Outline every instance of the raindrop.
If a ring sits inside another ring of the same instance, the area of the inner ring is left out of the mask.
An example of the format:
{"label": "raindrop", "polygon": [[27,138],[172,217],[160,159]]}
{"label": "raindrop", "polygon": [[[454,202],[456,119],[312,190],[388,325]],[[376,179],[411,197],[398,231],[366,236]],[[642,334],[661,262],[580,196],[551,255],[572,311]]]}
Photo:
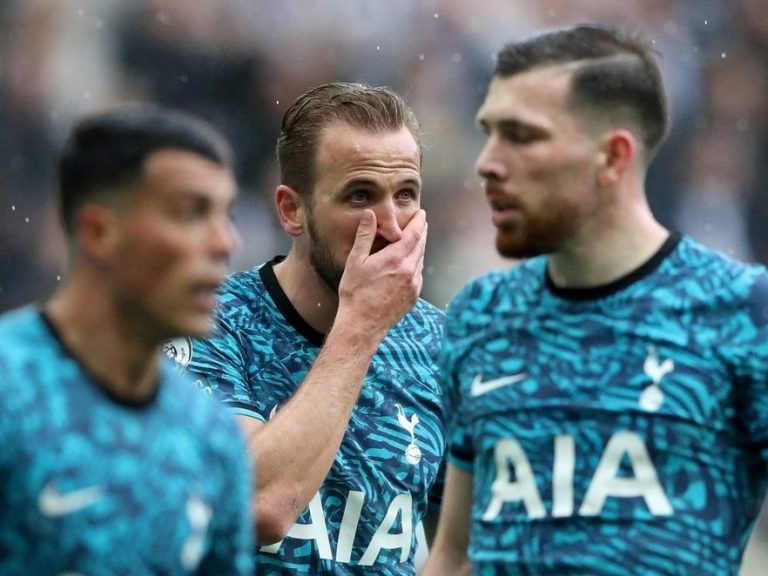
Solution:
{"label": "raindrop", "polygon": [[705,18],[704,23],[705,26],[708,25],[708,19],[707,21]]}
{"label": "raindrop", "polygon": [[188,75],[184,74],[179,77],[179,81],[183,83],[187,83],[189,79]]}
{"label": "raindrop", "polygon": [[11,208],[12,211],[15,211],[16,209],[15,205],[12,205]]}
{"label": "raindrop", "polygon": [[420,61],[423,61],[425,58],[425,56],[422,52],[418,57]]}
{"label": "raindrop", "polygon": [[82,9],[78,9],[77,14],[82,17],[84,15],[84,11]]}
{"label": "raindrop", "polygon": [[376,46],[376,50],[379,51],[380,51],[380,46]]}
{"label": "raindrop", "polygon": [[280,101],[278,100],[276,100],[276,104],[279,105],[280,103]]}
{"label": "raindrop", "polygon": [[85,91],[84,93],[83,91],[83,96],[84,100],[89,100],[91,99],[91,95],[89,91]]}
{"label": "raindrop", "polygon": [[456,63],[460,63],[462,60],[462,55],[459,53],[454,53],[451,58],[452,62]]}
{"label": "raindrop", "polygon": [[437,13],[435,13],[434,16],[435,19],[439,18],[439,14]]}
{"label": "raindrop", "polygon": [[721,58],[724,59],[726,58],[726,53],[724,52],[721,53]]}
{"label": "raindrop", "polygon": [[57,281],[61,281],[61,276],[59,275],[57,275],[56,278]]}
{"label": "raindrop", "polygon": [[95,23],[95,27],[98,29],[102,29],[104,26],[104,20],[100,18],[98,19],[97,19]]}
{"label": "raindrop", "polygon": [[29,223],[30,221],[29,217],[25,217],[25,223]]}

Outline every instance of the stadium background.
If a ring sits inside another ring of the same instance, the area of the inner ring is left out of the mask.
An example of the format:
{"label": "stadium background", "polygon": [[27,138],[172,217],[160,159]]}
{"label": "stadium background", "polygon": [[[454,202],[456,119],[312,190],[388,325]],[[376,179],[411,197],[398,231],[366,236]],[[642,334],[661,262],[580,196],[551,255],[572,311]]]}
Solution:
{"label": "stadium background", "polygon": [[[145,100],[175,106],[200,114],[220,127],[235,145],[242,191],[235,214],[244,242],[232,263],[235,270],[248,267],[287,249],[288,244],[273,213],[272,194],[277,180],[274,147],[282,113],[292,100],[307,88],[333,79],[391,85],[405,95],[425,129],[424,198],[431,226],[423,296],[442,308],[466,280],[491,268],[511,266],[493,254],[493,230],[472,165],[483,141],[473,119],[484,92],[496,51],[503,43],[543,28],[587,21],[614,23],[646,33],[658,50],[671,101],[673,128],[648,177],[648,191],[653,210],[661,221],[737,258],[768,263],[768,35],[768,2],[764,0],[318,0],[0,0],[0,311],[45,297],[65,275],[64,246],[53,205],[55,158],[64,134],[77,116],[119,102]],[[768,515],[764,514],[756,529],[742,576],[764,575],[768,561]]]}

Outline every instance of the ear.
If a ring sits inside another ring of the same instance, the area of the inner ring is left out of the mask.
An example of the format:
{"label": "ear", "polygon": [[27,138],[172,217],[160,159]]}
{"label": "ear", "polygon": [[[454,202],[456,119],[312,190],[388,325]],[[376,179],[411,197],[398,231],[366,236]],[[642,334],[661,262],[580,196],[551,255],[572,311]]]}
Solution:
{"label": "ear", "polygon": [[83,254],[98,259],[106,259],[111,253],[117,244],[119,236],[119,229],[115,213],[109,207],[99,204],[87,203],[79,210],[75,223],[75,233]]}
{"label": "ear", "polygon": [[279,218],[283,229],[290,235],[294,237],[301,236],[304,232],[304,220],[306,208],[304,198],[297,191],[290,187],[282,184],[277,187],[275,194],[275,201]]}
{"label": "ear", "polygon": [[627,130],[616,130],[608,133],[602,144],[598,157],[598,182],[603,187],[610,187],[616,185],[636,163],[638,151],[638,144],[633,134]]}

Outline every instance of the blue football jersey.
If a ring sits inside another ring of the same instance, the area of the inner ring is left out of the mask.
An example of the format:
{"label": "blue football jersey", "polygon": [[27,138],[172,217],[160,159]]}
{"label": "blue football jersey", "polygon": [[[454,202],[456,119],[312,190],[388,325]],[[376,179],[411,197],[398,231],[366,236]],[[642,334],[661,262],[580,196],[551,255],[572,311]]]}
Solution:
{"label": "blue football jersey", "polygon": [[158,390],[149,401],[139,404],[124,403],[110,396],[68,351],[55,331],[39,311],[30,307],[11,312],[0,318],[0,556],[0,574],[10,576],[67,575],[240,575],[252,573],[252,521],[248,512],[250,485],[248,470],[243,461],[244,444],[233,417],[215,400],[197,390],[168,360],[163,358]]}
{"label": "blue football jersey", "polygon": [[[389,332],[373,359],[334,464],[321,488],[281,543],[257,549],[256,560],[260,574],[365,574],[390,575],[413,574],[416,528],[427,509],[430,492],[440,495],[442,487],[435,484],[445,447],[445,437],[441,389],[436,377],[444,313],[422,300]],[[301,318],[279,286],[273,270],[276,259],[258,268],[232,275],[220,293],[217,334],[209,340],[192,342],[191,351],[174,351],[197,377],[199,386],[219,392],[235,412],[266,422],[293,396],[313,364],[324,338]]]}
{"label": "blue football jersey", "polygon": [[545,257],[531,259],[506,272],[491,273],[470,283],[449,306],[441,364],[447,388],[451,463],[474,474],[473,503],[469,554],[476,574],[713,575],[735,574],[765,491],[768,448],[768,277],[764,268],[737,263],[713,252],[689,238],[673,235],[650,261],[631,274],[607,286],[593,289],[557,289],[547,277]]}

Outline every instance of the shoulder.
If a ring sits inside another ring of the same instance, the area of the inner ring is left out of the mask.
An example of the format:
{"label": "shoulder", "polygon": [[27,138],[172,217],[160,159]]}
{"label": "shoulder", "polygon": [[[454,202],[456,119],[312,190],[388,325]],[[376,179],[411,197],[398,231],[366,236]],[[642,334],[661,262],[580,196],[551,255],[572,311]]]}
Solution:
{"label": "shoulder", "polygon": [[518,298],[528,298],[544,288],[545,284],[546,262],[546,257],[538,257],[520,262],[505,270],[494,270],[471,280],[459,291],[449,304],[448,311],[448,316],[454,316],[466,310],[475,313],[485,310],[498,310],[501,303],[513,297]]}
{"label": "shoulder", "polygon": [[181,369],[170,360],[164,359],[161,365],[162,392],[171,404],[184,414],[189,426],[193,428],[197,434],[207,435],[211,430],[223,428],[228,434],[237,430],[232,416],[218,396],[214,395],[211,391],[200,388],[189,373]]}
{"label": "shoulder", "polygon": [[433,341],[437,341],[441,338],[445,319],[445,313],[434,305],[420,298],[413,307],[388,334],[385,341],[390,340],[402,342],[413,342],[422,345],[429,345]]}
{"label": "shoulder", "polygon": [[32,358],[40,357],[42,351],[49,345],[50,335],[45,329],[44,322],[38,310],[30,306],[8,312],[0,316],[0,360],[4,365],[13,359]]}
{"label": "shoulder", "polygon": [[764,266],[735,260],[721,253],[711,249],[688,237],[682,238],[675,258],[669,259],[667,274],[673,276],[678,286],[693,298],[715,301],[721,304],[728,300],[760,306],[768,306],[768,271]]}
{"label": "shoulder", "polygon": [[197,386],[188,375],[182,372],[169,361],[164,361],[161,369],[162,379],[161,397],[156,400],[162,408],[169,433],[174,432],[177,436],[177,442],[181,448],[188,450],[189,454],[198,453],[209,467],[211,474],[215,474],[214,470],[223,471],[231,471],[238,467],[238,461],[242,460],[245,449],[244,442],[235,418],[218,396]]}
{"label": "shoulder", "polygon": [[440,326],[444,323],[445,317],[445,312],[424,299],[420,298],[406,317],[409,317],[419,322]]}
{"label": "shoulder", "polygon": [[219,317],[230,318],[236,318],[241,314],[251,311],[258,306],[266,291],[259,273],[260,266],[234,273],[229,275],[218,291],[219,300],[217,313]]}

